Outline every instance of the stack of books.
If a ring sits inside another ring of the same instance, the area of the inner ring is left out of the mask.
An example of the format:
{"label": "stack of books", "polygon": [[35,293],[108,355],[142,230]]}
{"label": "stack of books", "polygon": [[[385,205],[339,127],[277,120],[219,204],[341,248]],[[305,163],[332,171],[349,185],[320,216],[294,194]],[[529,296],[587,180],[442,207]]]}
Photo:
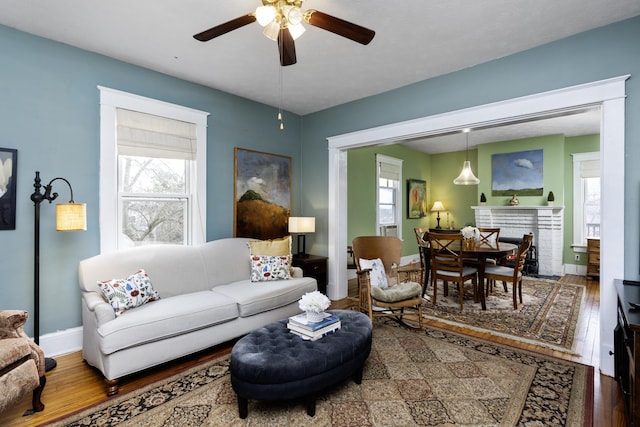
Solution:
{"label": "stack of books", "polygon": [[304,313],[290,317],[287,326],[291,333],[293,333],[305,340],[314,341],[333,333],[341,328],[341,323],[339,318],[335,314],[326,313],[324,319],[318,322],[313,323],[308,321],[305,313]]}

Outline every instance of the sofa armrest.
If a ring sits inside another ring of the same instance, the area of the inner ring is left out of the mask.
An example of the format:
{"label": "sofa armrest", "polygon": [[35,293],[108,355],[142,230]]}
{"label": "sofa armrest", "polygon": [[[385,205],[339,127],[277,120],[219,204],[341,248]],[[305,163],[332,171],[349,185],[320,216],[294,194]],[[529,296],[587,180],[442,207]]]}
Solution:
{"label": "sofa armrest", "polygon": [[14,338],[27,337],[23,330],[23,327],[28,318],[28,312],[23,310],[0,310],[0,338]]}
{"label": "sofa armrest", "polygon": [[303,270],[299,267],[292,267],[292,272],[291,277],[294,278],[302,278],[303,276]]}
{"label": "sofa armrest", "polygon": [[82,296],[89,311],[93,312],[95,316],[97,323],[98,327],[111,320],[115,319],[115,313],[111,305],[104,300],[101,295],[96,292],[83,292]]}

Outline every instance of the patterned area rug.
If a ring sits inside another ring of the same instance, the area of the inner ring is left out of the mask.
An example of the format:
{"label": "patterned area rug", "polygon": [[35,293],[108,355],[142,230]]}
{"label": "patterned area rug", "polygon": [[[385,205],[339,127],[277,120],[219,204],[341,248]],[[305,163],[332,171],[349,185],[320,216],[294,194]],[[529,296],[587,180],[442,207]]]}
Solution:
{"label": "patterned area rug", "polygon": [[362,384],[358,385],[349,380],[327,391],[318,398],[315,418],[308,417],[304,402],[249,402],[249,416],[244,420],[239,419],[236,398],[230,383],[228,368],[228,356],[209,362],[173,377],[111,400],[55,423],[54,426],[260,426],[323,426],[340,427],[355,426],[518,426],[592,426],[594,368],[552,358],[429,327],[425,333],[415,332],[376,320],[372,353],[366,363]]}
{"label": "patterned area rug", "polygon": [[464,309],[460,312],[458,291],[455,284],[450,284],[448,297],[444,297],[442,283],[438,284],[438,294],[435,307],[431,304],[433,288],[429,287],[427,291],[428,300],[423,305],[423,317],[455,325],[463,325],[468,328],[549,348],[566,352],[573,352],[576,342],[575,338],[580,311],[586,294],[586,288],[582,285],[563,283],[552,280],[531,278],[525,277],[523,284],[523,305],[519,301],[517,310],[513,309],[511,284],[507,285],[508,292],[505,291],[500,282],[486,298],[487,311],[481,310],[480,303],[473,303],[473,295],[470,284],[465,287]]}

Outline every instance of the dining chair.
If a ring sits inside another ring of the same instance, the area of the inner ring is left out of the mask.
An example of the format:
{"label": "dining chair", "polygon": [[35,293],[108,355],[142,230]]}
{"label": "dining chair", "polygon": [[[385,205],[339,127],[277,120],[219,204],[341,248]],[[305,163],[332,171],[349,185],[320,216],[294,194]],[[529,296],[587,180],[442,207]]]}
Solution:
{"label": "dining chair", "polygon": [[418,227],[414,229],[414,233],[416,237],[420,259],[423,270],[422,297],[425,294],[427,285],[429,281],[430,267],[430,260],[428,248],[428,242],[425,238],[427,233],[429,232],[429,228],[425,227]]}
{"label": "dining chair", "polygon": [[524,235],[518,247],[518,251],[514,260],[514,267],[509,267],[501,265],[489,266],[485,266],[484,278],[486,281],[486,294],[488,293],[490,283],[498,281],[502,281],[506,291],[508,282],[512,282],[513,306],[517,310],[517,297],[516,292],[518,292],[520,304],[523,302],[522,295],[522,285],[523,271],[527,254],[531,247],[534,235],[530,233]]}
{"label": "dining chair", "polygon": [[437,292],[437,282],[439,279],[443,281],[444,296],[448,296],[448,282],[453,282],[457,284],[458,288],[460,306],[460,310],[463,310],[464,295],[464,283],[470,280],[473,287],[474,302],[478,302],[477,287],[477,277],[478,269],[470,266],[464,265],[460,250],[463,242],[463,237],[461,233],[434,233],[430,232],[427,234],[429,244],[431,260],[431,282],[433,286],[433,305],[436,306]]}
{"label": "dining chair", "polygon": [[418,280],[422,282],[422,267],[400,268],[402,249],[402,242],[399,238],[392,236],[361,236],[355,238],[352,243],[359,290],[359,309],[368,315],[371,320],[376,316],[390,317],[407,327],[411,327],[404,322],[405,308],[412,308],[416,312],[420,329],[422,328],[422,288],[421,284],[413,280],[415,273],[418,273]]}

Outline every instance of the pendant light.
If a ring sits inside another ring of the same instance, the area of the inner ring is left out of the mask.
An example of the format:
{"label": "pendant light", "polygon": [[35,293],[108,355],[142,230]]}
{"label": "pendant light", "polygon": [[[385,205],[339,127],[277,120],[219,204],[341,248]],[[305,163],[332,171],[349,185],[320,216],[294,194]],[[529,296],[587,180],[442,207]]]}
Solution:
{"label": "pendant light", "polygon": [[463,168],[459,176],[452,181],[456,185],[478,185],[480,181],[473,173],[471,166],[469,159],[468,161],[469,135],[470,129],[464,129],[463,131],[466,135],[466,160],[464,161]]}

